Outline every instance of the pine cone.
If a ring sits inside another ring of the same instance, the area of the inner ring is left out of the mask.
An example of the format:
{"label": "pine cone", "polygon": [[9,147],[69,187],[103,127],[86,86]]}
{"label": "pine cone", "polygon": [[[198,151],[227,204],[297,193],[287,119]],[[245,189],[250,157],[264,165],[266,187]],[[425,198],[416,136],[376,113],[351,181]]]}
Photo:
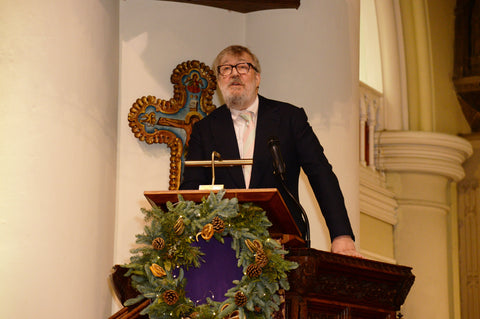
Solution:
{"label": "pine cone", "polygon": [[176,291],[172,290],[168,290],[163,293],[163,298],[166,303],[171,306],[172,305],[173,305],[178,301],[179,297]]}
{"label": "pine cone", "polygon": [[163,249],[165,246],[165,242],[163,238],[159,237],[157,237],[152,241],[152,245],[154,249],[159,250]]}
{"label": "pine cone", "polygon": [[247,268],[246,272],[247,276],[251,278],[255,278],[260,276],[262,272],[262,268],[260,267],[256,264],[250,264]]}
{"label": "pine cone", "polygon": [[225,228],[225,224],[223,220],[217,216],[214,219],[213,217],[211,224],[213,225],[214,231],[218,233],[222,233],[223,232]]}
{"label": "pine cone", "polygon": [[241,307],[245,306],[247,302],[247,298],[243,292],[242,291],[238,291],[235,295],[234,300],[235,300],[235,304],[239,307]]}
{"label": "pine cone", "polygon": [[268,263],[268,258],[263,250],[258,250],[255,256],[255,262],[258,266],[262,268],[266,266]]}

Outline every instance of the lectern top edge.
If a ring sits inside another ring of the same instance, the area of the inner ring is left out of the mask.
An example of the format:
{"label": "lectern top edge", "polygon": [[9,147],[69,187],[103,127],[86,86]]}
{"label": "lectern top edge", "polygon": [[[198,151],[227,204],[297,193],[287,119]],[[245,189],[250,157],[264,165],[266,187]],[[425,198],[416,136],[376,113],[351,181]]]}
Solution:
{"label": "lectern top edge", "polygon": [[[265,210],[269,219],[273,224],[269,229],[270,234],[291,236],[297,238],[295,239],[303,242],[301,234],[282,197],[276,188],[263,188],[261,189],[229,189],[225,190],[224,198],[237,198],[240,203],[253,202]],[[144,195],[152,206],[157,206],[162,207],[168,202],[178,202],[178,195],[181,195],[185,200],[199,202],[205,197],[209,196],[210,193],[216,193],[219,191],[201,190],[178,190],[174,191],[145,191]]]}

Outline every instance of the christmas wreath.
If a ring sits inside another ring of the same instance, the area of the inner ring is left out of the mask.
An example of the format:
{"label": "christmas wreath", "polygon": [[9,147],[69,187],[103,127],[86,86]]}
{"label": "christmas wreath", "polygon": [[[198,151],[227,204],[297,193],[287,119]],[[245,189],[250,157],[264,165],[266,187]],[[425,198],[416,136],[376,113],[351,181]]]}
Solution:
{"label": "christmas wreath", "polygon": [[[125,276],[130,276],[133,286],[141,293],[136,297],[126,301],[125,306],[133,305],[145,299],[150,299],[150,304],[140,313],[153,319],[170,318],[222,318],[237,315],[241,318],[269,318],[278,310],[281,302],[279,291],[290,289],[286,272],[296,268],[297,264],[282,258],[287,253],[276,240],[270,238],[267,230],[271,223],[262,209],[252,203],[239,204],[236,198],[229,199],[223,198],[224,192],[220,191],[216,194],[212,193],[199,203],[184,200],[180,194],[178,203],[166,203],[166,212],[159,208],[142,209],[147,223],[143,233],[136,236],[139,247],[132,250],[132,256],[129,263],[123,266],[129,269]],[[231,246],[235,252],[238,266],[243,268],[243,277],[232,282],[233,287],[225,293],[225,300],[220,302],[207,298],[205,303],[198,305],[187,297],[185,291],[186,280],[183,273],[190,267],[201,267],[203,253],[200,248],[192,244],[201,237],[205,240],[216,240],[223,244],[225,235],[232,237]]]}

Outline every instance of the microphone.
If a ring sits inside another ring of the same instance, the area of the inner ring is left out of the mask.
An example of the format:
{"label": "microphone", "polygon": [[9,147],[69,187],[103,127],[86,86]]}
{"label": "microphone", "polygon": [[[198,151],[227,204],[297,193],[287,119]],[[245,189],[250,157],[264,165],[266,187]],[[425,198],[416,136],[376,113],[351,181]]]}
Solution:
{"label": "microphone", "polygon": [[280,151],[279,140],[277,137],[270,137],[268,140],[268,144],[273,160],[274,174],[279,176],[281,181],[282,186],[289,196],[295,203],[301,212],[302,218],[305,224],[305,231],[304,238],[309,249],[311,245],[310,236],[309,222],[308,217],[305,211],[297,199],[290,191],[286,185],[286,180],[285,176],[286,172],[286,166]]}
{"label": "microphone", "polygon": [[282,182],[285,181],[285,175],[286,169],[284,161],[280,151],[279,141],[277,137],[270,137],[268,141],[268,145],[273,159],[274,172],[275,174],[280,176]]}

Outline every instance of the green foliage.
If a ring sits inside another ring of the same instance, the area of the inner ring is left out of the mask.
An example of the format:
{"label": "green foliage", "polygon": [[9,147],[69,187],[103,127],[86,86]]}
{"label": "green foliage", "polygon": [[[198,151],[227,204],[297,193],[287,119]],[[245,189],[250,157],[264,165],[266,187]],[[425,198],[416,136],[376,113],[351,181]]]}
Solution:
{"label": "green foliage", "polygon": [[[144,233],[136,236],[139,248],[133,249],[129,264],[124,265],[128,270],[126,276],[131,276],[133,286],[140,292],[140,296],[126,301],[125,305],[132,305],[144,299],[150,299],[150,305],[141,312],[148,315],[152,319],[188,317],[195,313],[195,318],[222,318],[235,311],[248,318],[270,318],[272,313],[279,308],[280,300],[278,293],[279,289],[289,290],[287,272],[296,268],[297,264],[284,259],[283,255],[287,254],[276,241],[270,238],[267,230],[271,223],[262,209],[251,203],[239,204],[236,198],[230,199],[223,198],[224,190],[216,194],[212,193],[199,203],[184,200],[180,195],[177,203],[166,203],[167,212],[157,208],[143,211],[147,225],[144,229]],[[242,268],[245,275],[239,280],[232,282],[233,287],[225,294],[226,299],[220,303],[208,299],[205,304],[195,305],[185,294],[185,284],[184,271],[192,267],[200,267],[203,254],[199,248],[191,245],[206,224],[211,223],[212,219],[217,216],[225,222],[225,228],[223,232],[215,234],[212,239],[223,243],[223,237],[228,236],[232,238],[231,247],[235,250],[238,266]],[[255,278],[251,278],[245,274],[247,267],[255,262],[254,252],[249,249],[246,240],[260,242],[268,259],[268,264],[263,267],[261,275]],[[235,294],[241,290],[247,297],[247,303],[242,308],[235,305]],[[168,290],[175,291],[179,300],[172,304],[165,301],[164,294]],[[154,264],[160,266],[165,272],[165,276],[156,276],[150,267]],[[162,238],[165,244],[162,249],[152,248],[152,242],[157,238]],[[181,217],[185,229],[180,233],[174,231]]]}

